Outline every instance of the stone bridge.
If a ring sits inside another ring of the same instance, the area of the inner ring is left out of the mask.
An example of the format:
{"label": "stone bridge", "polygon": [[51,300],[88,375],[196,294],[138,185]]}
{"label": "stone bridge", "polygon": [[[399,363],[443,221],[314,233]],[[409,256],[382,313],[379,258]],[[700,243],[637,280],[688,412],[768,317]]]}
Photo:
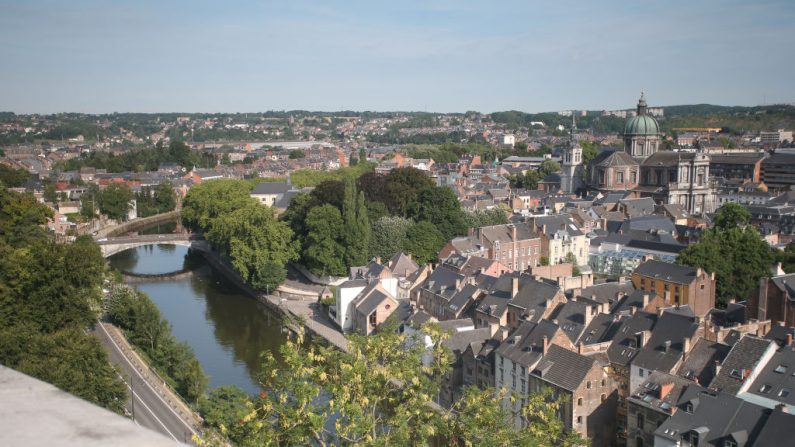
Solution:
{"label": "stone bridge", "polygon": [[145,235],[121,237],[109,238],[100,238],[97,242],[101,249],[103,257],[108,257],[125,250],[151,244],[160,244],[181,245],[200,250],[208,250],[208,246],[203,237],[195,234],[186,233],[184,234],[165,234]]}

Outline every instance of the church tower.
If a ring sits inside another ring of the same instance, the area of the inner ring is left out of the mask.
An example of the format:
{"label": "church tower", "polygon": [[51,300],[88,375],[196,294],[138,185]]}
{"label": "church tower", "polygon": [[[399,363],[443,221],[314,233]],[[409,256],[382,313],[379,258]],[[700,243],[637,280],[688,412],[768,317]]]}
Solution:
{"label": "church tower", "polygon": [[562,154],[561,175],[561,191],[570,194],[576,193],[582,186],[583,169],[582,164],[582,147],[579,145],[577,133],[576,121],[575,117],[576,113],[572,110],[572,122],[569,141]]}

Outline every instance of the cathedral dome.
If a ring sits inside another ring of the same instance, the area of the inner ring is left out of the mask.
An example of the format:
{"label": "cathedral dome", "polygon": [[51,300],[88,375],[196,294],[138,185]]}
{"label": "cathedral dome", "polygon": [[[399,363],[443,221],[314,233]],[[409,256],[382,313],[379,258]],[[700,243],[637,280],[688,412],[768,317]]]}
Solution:
{"label": "cathedral dome", "polygon": [[647,114],[647,104],[643,93],[642,92],[637,108],[637,115],[627,120],[624,130],[624,135],[659,135],[660,131],[658,122],[655,118]]}
{"label": "cathedral dome", "polygon": [[638,115],[627,120],[624,130],[624,135],[659,135],[659,125],[654,117],[647,115]]}

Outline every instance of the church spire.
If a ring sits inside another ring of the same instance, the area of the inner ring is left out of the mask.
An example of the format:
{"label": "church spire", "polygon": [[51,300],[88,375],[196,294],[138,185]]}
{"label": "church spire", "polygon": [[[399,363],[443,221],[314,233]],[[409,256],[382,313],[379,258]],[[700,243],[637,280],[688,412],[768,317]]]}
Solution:
{"label": "church spire", "polygon": [[572,146],[574,145],[577,139],[576,113],[576,111],[572,111],[572,121],[570,131],[570,142]]}
{"label": "church spire", "polygon": [[641,94],[637,107],[637,116],[646,115],[647,111],[647,105],[644,92],[642,90]]}

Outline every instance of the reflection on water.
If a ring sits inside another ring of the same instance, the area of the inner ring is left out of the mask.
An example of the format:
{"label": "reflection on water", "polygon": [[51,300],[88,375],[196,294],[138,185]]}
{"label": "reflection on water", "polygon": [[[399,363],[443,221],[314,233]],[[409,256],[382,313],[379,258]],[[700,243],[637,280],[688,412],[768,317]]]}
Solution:
{"label": "reflection on water", "polygon": [[[259,392],[255,379],[260,370],[260,356],[262,352],[270,351],[276,354],[284,339],[279,317],[238,289],[221,275],[210,269],[200,255],[189,253],[187,247],[178,246],[162,250],[148,246],[125,251],[110,259],[112,265],[117,268],[135,272],[145,268],[148,273],[164,273],[176,265],[194,268],[194,274],[187,278],[138,282],[133,285],[149,295],[159,308],[162,314],[170,323],[175,337],[188,343],[193,349],[206,372],[210,377],[210,387],[216,387],[226,384],[235,384],[253,395]],[[164,266],[164,270],[154,271],[153,265]]]}
{"label": "reflection on water", "polygon": [[188,252],[188,247],[169,244],[151,244],[134,249],[122,251],[108,258],[112,266],[121,271],[139,274],[154,274],[176,272],[181,271],[187,268],[186,261],[186,256]]}

